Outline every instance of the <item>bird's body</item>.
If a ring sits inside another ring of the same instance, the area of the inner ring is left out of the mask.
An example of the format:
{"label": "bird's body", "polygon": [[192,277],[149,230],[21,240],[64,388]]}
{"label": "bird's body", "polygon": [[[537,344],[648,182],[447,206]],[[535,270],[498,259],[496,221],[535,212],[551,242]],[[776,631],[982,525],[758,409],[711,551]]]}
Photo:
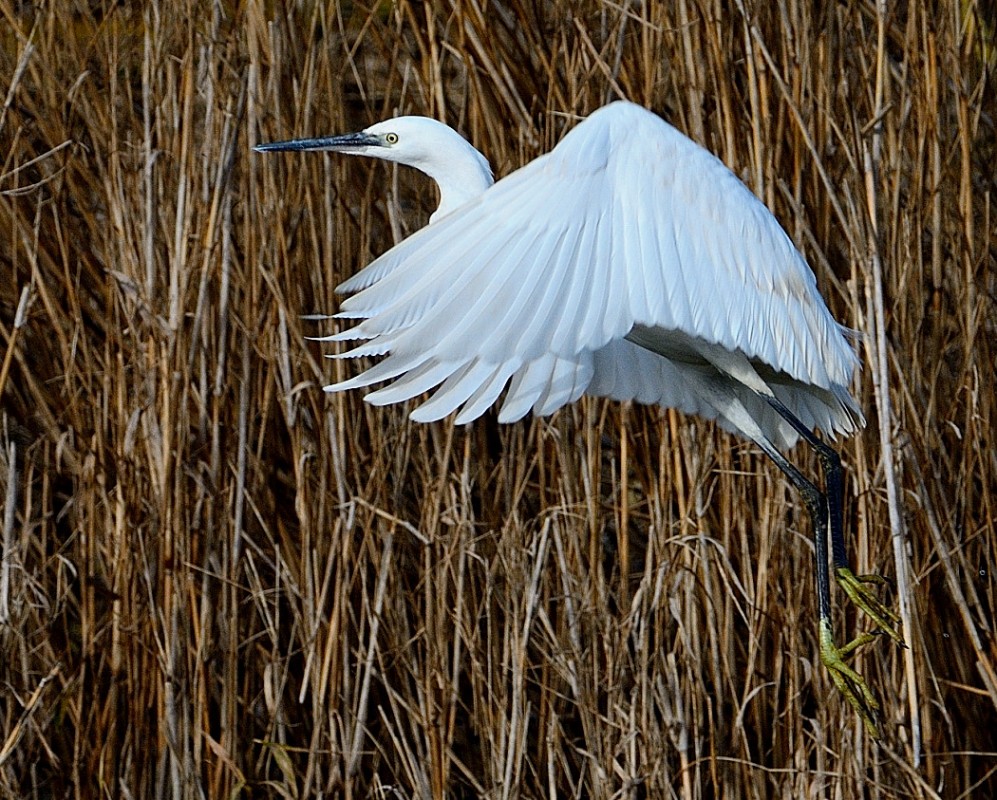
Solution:
{"label": "bird's body", "polygon": [[[585,393],[670,406],[719,420],[728,428],[739,431],[738,423],[704,396],[702,385],[730,358],[746,373],[754,372],[810,428],[850,434],[861,417],[846,391],[857,358],[817,291],[814,275],[770,213],[720,161],[643,107],[616,102],[596,112],[570,132],[554,150],[496,183],[389,251],[339,287],[345,293],[359,292],[344,302],[338,316],[367,319],[357,327],[329,338],[371,340],[343,356],[391,354],[368,372],[328,388],[332,391],[362,387],[394,376],[394,383],[366,397],[376,405],[409,399],[443,383],[431,400],[411,414],[419,422],[441,418],[459,408],[458,423],[470,422],[491,406],[510,383],[498,419],[509,423],[531,411],[544,416]],[[776,447],[795,443],[797,432],[740,380],[731,387]],[[438,180],[444,200],[464,181]]]}
{"label": "bird's body", "polygon": [[[376,405],[404,401],[435,390],[410,416],[419,422],[440,419],[456,411],[458,424],[476,419],[504,395],[498,421],[511,422],[530,412],[545,416],[586,394],[667,406],[710,418],[758,443],[800,488],[823,536],[824,574],[818,557],[822,647],[830,613],[826,529],[830,515],[836,570],[850,573],[840,538],[840,461],[809,432],[852,434],[864,421],[847,388],[857,361],[844,329],[833,319],[817,289],[814,274],[770,212],[721,161],[650,112],[632,103],[616,102],[597,111],[579,124],[551,151],[492,185],[487,162],[472,146],[443,124],[419,117],[400,117],[347,136],[273,144],[258,149],[325,149],[384,158],[417,167],[438,182],[442,201],[430,224],[385,253],[338,288],[351,295],[336,316],[362,321],[328,340],[362,340],[340,357],[385,356],[362,374],[325,388],[338,391],[393,381],[365,398]],[[802,435],[818,448],[836,486],[829,500],[780,455]],[[831,671],[852,702],[865,706],[869,720],[875,703],[861,678],[837,662]],[[866,589],[845,589],[867,611]],[[889,613],[875,606],[879,622]]]}

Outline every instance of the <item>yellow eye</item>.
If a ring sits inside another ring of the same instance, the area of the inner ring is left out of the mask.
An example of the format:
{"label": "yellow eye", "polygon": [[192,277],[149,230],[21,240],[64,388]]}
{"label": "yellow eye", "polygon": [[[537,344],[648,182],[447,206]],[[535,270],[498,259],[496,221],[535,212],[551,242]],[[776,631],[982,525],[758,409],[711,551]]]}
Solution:
{"label": "yellow eye", "polygon": [[385,135],[385,141],[389,144],[395,144],[398,142],[399,138],[397,134],[392,132]]}

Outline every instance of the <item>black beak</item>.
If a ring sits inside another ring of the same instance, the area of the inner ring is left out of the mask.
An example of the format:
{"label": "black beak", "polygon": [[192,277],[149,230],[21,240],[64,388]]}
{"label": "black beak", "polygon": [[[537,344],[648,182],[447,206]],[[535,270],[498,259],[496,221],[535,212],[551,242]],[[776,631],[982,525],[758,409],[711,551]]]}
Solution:
{"label": "black beak", "polygon": [[257,145],[253,149],[258,152],[281,151],[331,151],[348,153],[362,147],[381,146],[382,142],[378,136],[364,132],[359,132],[335,136],[306,139],[298,139]]}

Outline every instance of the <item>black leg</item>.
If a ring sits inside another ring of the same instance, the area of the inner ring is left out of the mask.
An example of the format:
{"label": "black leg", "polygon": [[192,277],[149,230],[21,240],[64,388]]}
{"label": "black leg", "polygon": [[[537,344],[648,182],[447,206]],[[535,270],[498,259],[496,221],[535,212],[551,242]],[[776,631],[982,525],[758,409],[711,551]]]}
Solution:
{"label": "black leg", "polygon": [[773,395],[765,399],[797,432],[817,452],[825,477],[832,553],[835,569],[850,568],[843,532],[843,497],[844,493],[843,474],[840,457],[837,452],[815,436],[789,409]]}
{"label": "black leg", "polygon": [[[840,457],[837,452],[819,439],[782,403],[774,397],[765,397],[769,403],[800,435],[805,441],[815,449],[821,462],[827,487],[827,505],[831,544],[836,579],[839,585],[854,604],[872,618],[880,630],[888,635],[900,645],[905,646],[902,638],[896,630],[899,617],[873,594],[870,585],[883,585],[887,581],[878,575],[856,575],[850,568],[843,532],[843,474]],[[857,640],[844,648],[849,653],[859,644]]]}
{"label": "black leg", "polygon": [[758,442],[765,452],[785,474],[800,493],[812,520],[817,591],[819,640],[821,657],[835,684],[862,719],[871,735],[878,738],[876,723],[879,705],[864,679],[844,662],[844,658],[860,645],[869,642],[872,637],[868,635],[861,636],[843,648],[839,648],[834,644],[831,608],[828,542],[828,529],[831,519],[829,499],[776,449],[767,442]]}
{"label": "black leg", "polygon": [[828,564],[828,539],[827,535],[828,517],[828,504],[826,496],[777,450],[766,450],[767,453],[800,493],[811,517],[815,550],[817,585],[818,613],[821,620],[830,620],[831,614],[830,579]]}

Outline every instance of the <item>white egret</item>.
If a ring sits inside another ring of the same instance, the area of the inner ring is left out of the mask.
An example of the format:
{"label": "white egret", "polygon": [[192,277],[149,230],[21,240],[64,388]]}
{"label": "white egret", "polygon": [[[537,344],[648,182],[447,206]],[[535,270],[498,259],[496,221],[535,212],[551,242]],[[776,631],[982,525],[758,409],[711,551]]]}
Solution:
{"label": "white egret", "polygon": [[[259,145],[256,150],[330,151],[379,158],[415,167],[437,181],[441,200],[429,223],[337,288],[352,294],[336,316],[364,321],[325,340],[363,342],[339,357],[386,356],[366,372],[325,389],[339,391],[394,380],[365,399],[382,405],[410,399],[436,388],[431,397],[410,414],[415,421],[437,420],[457,410],[456,423],[470,423],[506,393],[497,419],[511,423],[530,411],[545,416],[586,394],[672,407],[709,418],[757,443],[801,492],[814,524],[820,653],[835,682],[874,735],[878,704],[863,678],[844,662],[845,655],[872,638],[867,634],[840,648],[833,643],[828,542],[837,580],[848,596],[897,642],[896,615],[876,598],[868,585],[881,579],[855,575],[848,565],[842,529],[842,474],[839,455],[812,433],[851,434],[865,422],[847,387],[857,362],[846,332],[831,316],[817,289],[815,276],[771,213],[722,162],[652,113],[629,102],[615,102],[595,112],[571,130],[554,149],[494,184],[486,159],[453,129],[426,117],[398,117],[353,134]],[[826,495],[781,454],[801,437],[817,450],[825,473]]]}

